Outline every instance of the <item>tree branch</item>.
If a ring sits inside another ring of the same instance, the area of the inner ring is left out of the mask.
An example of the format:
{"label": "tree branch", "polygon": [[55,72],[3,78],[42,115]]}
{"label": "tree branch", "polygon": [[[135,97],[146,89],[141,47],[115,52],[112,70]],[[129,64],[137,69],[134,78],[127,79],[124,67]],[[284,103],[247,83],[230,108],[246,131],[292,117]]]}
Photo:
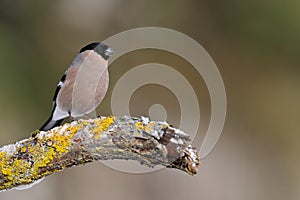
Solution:
{"label": "tree branch", "polygon": [[189,140],[189,136],[183,132],[170,126],[165,122],[155,122],[143,117],[139,118],[126,116],[122,117],[103,117],[92,119],[74,121],[55,128],[47,132],[37,132],[29,138],[0,148],[0,191],[30,184],[35,182],[46,176],[70,167],[99,160],[124,159],[135,160],[142,164],[152,167],[156,165],[161,165],[182,170],[191,175],[196,174],[199,163],[199,156],[196,150],[188,144]]}

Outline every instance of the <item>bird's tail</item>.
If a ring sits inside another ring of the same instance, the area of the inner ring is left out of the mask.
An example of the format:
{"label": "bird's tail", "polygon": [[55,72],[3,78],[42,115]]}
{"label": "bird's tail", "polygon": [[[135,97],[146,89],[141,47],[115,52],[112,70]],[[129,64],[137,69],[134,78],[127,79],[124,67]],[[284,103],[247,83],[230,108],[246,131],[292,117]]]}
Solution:
{"label": "bird's tail", "polygon": [[61,125],[61,123],[62,123],[64,119],[54,120],[52,119],[52,115],[39,130],[42,131],[47,131],[57,126]]}

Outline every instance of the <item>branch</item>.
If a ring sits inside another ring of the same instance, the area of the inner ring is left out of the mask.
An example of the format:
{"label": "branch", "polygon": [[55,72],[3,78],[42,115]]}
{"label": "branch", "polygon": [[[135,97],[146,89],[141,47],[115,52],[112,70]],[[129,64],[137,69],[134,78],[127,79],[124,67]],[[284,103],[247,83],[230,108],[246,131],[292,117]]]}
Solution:
{"label": "branch", "polygon": [[162,165],[166,167],[179,169],[186,172],[191,175],[196,174],[199,163],[199,156],[196,150],[188,144],[189,136],[183,132],[170,126],[165,122],[155,122],[143,117],[139,118],[126,116],[122,117],[102,117],[93,119],[73,121],[71,124],[67,123],[62,126],[54,128],[47,132],[37,132],[29,138],[0,148],[0,191],[31,184],[50,174],[75,166],[82,164],[100,160],[116,159],[135,160],[141,164],[151,167],[158,165]]}

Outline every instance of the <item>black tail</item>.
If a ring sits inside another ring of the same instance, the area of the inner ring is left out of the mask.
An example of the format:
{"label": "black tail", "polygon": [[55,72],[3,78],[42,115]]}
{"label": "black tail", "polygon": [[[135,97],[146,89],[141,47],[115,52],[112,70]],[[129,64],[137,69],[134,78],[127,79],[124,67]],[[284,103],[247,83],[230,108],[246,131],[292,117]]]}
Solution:
{"label": "black tail", "polygon": [[57,126],[61,125],[61,123],[62,123],[64,119],[56,120],[58,121],[52,120],[52,116],[50,116],[50,117],[46,122],[39,130],[42,131],[47,131]]}

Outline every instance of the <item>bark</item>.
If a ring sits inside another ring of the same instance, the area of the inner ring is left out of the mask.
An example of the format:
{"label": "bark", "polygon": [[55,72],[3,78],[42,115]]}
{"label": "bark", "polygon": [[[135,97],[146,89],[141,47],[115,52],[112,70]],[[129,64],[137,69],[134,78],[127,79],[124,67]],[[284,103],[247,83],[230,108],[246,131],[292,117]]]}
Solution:
{"label": "bark", "polygon": [[34,132],[30,138],[0,148],[0,191],[28,185],[34,183],[48,175],[75,166],[99,160],[110,160],[115,159],[136,160],[141,164],[151,167],[158,165],[181,170],[191,175],[196,174],[200,162],[198,152],[189,143],[189,137],[186,133],[174,128],[165,122],[151,121],[147,118],[136,118],[125,116],[123,117],[101,117],[93,119],[74,121],[55,128],[47,132],[39,131]]}

